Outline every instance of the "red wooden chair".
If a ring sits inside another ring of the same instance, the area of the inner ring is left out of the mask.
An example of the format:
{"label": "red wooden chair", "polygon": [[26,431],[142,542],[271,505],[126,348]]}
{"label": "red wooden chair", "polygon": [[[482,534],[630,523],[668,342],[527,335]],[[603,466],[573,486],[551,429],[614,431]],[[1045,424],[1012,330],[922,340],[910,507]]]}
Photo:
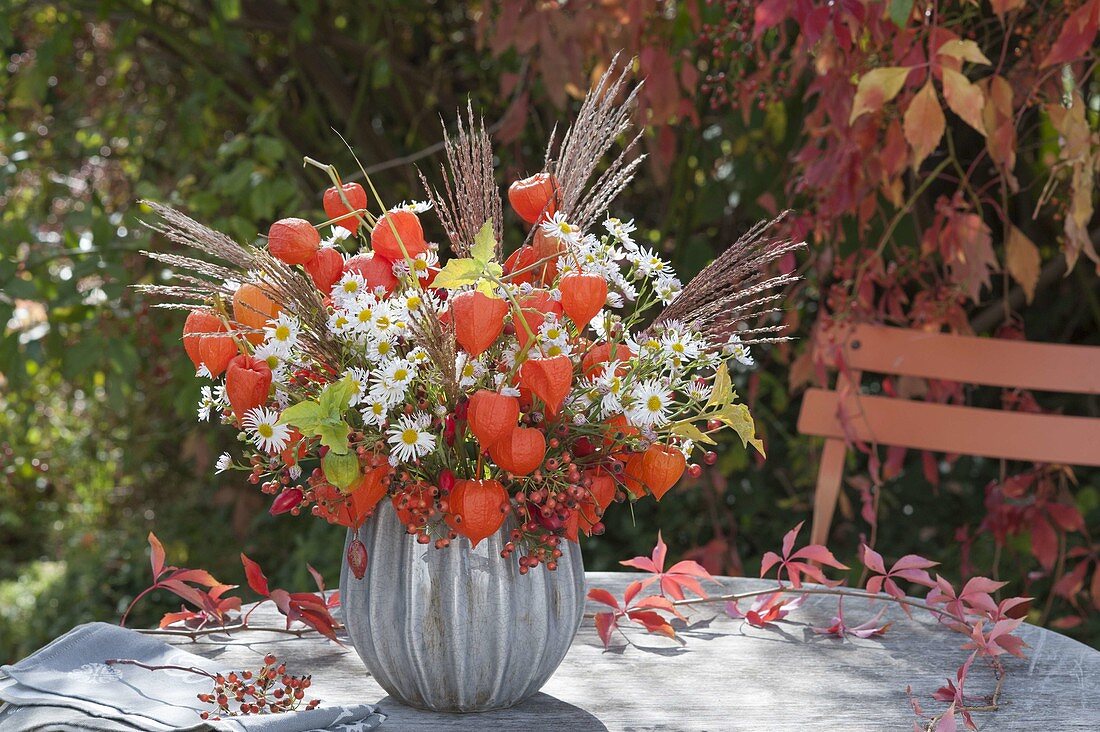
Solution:
{"label": "red wooden chair", "polygon": [[[798,423],[799,433],[825,437],[814,503],[812,542],[825,543],[840,490],[846,452],[845,436],[871,443],[947,453],[1067,465],[1100,466],[1100,418],[1027,413],[924,402],[858,393],[862,372],[954,381],[970,384],[1078,394],[1100,395],[1100,348],[960,336],[873,325],[855,326],[841,348],[846,369],[838,375],[837,391],[810,388],[804,397]],[[842,413],[848,418],[847,433],[839,418]]]}

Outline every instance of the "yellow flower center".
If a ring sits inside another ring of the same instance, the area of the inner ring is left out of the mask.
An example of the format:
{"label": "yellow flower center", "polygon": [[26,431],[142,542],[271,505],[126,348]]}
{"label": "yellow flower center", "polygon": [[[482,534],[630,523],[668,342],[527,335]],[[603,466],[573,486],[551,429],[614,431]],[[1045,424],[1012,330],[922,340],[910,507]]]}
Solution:
{"label": "yellow flower center", "polygon": [[360,323],[365,323],[371,321],[373,317],[373,312],[370,308],[359,311],[357,316]]}
{"label": "yellow flower center", "polygon": [[259,435],[266,439],[272,438],[273,434],[273,429],[270,424],[262,423],[257,427],[257,431]]}
{"label": "yellow flower center", "polygon": [[282,341],[289,339],[290,335],[290,330],[288,326],[284,325],[279,325],[275,331],[275,336],[277,340]]}
{"label": "yellow flower center", "polygon": [[462,373],[464,377],[473,377],[475,373],[474,369],[472,364],[466,364],[463,368]]}
{"label": "yellow flower center", "polygon": [[552,357],[563,354],[561,347],[556,344],[545,350],[548,357]]}
{"label": "yellow flower center", "polygon": [[403,431],[401,435],[401,439],[404,444],[412,446],[416,444],[419,437],[419,433],[416,429],[408,428]]}
{"label": "yellow flower center", "polygon": [[269,355],[265,360],[269,368],[274,369],[278,364],[278,358],[273,355]]}
{"label": "yellow flower center", "polygon": [[655,412],[659,411],[662,407],[662,403],[661,398],[655,395],[650,397],[647,401],[646,405],[649,411]]}
{"label": "yellow flower center", "polygon": [[345,282],[343,286],[343,290],[347,293],[355,293],[358,289],[358,283],[354,280],[350,280]]}
{"label": "yellow flower center", "polygon": [[685,349],[684,344],[677,342],[672,345],[672,350],[677,353],[684,353]]}
{"label": "yellow flower center", "polygon": [[389,341],[380,341],[378,345],[378,353],[381,355],[386,355],[391,351],[392,345]]}
{"label": "yellow flower center", "polygon": [[409,375],[407,369],[397,369],[394,374],[394,380],[399,382],[407,380]]}
{"label": "yellow flower center", "polygon": [[406,305],[407,309],[411,310],[415,310],[421,305],[422,301],[419,296],[410,296],[407,301]]}

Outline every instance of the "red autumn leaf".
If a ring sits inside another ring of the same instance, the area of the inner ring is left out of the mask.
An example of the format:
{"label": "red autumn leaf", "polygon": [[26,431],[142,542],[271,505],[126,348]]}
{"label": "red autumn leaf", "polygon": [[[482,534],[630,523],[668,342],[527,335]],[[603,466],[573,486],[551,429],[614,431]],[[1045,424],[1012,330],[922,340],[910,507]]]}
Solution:
{"label": "red autumn leaf", "polygon": [[269,588],[267,579],[259,565],[241,552],[240,556],[245,572],[247,581],[250,588],[258,594],[268,598],[271,594]]}
{"label": "red autumn leaf", "polygon": [[907,555],[900,558],[887,572],[882,556],[865,545],[861,545],[862,558],[865,566],[875,574],[868,579],[865,587],[869,592],[878,593],[884,591],[891,596],[899,599],[904,598],[905,594],[896,583],[897,578],[932,588],[936,583],[925,570],[939,564],[916,555]]}
{"label": "red autumn leaf", "polygon": [[617,610],[621,610],[617,600],[608,590],[601,588],[593,588],[589,590],[587,597],[592,600],[609,606]]}
{"label": "red autumn leaf", "polygon": [[1047,519],[1036,511],[1032,517],[1030,524],[1031,538],[1031,552],[1040,563],[1043,568],[1048,572],[1052,570],[1057,560],[1058,550],[1058,541],[1057,534]]}
{"label": "red autumn leaf", "polygon": [[843,596],[838,601],[838,608],[837,615],[833,617],[831,626],[813,628],[814,632],[823,635],[833,635],[842,639],[848,636],[867,638],[885,634],[891,623],[886,623],[880,626],[878,624],[887,608],[883,607],[873,618],[858,625],[849,626],[845,618],[843,608]]}
{"label": "red autumn leaf", "polygon": [[936,577],[936,584],[926,597],[926,601],[931,604],[943,604],[947,612],[959,616],[977,613],[988,614],[996,612],[997,605],[990,594],[1005,586],[1007,582],[999,582],[983,577],[974,577],[967,582],[960,593],[956,594],[953,586],[946,580],[941,577]]}
{"label": "red autumn leaf", "polygon": [[804,601],[806,596],[802,595],[790,600],[784,599],[783,592],[777,592],[761,596],[755,599],[747,611],[742,611],[736,600],[727,602],[725,608],[728,615],[732,618],[744,620],[753,626],[762,628],[774,622],[785,619],[789,613],[800,606]]}
{"label": "red autumn leaf", "polygon": [[1055,42],[1040,64],[1041,68],[1065,63],[1081,57],[1089,50],[1100,26],[1100,0],[1091,0],[1080,7],[1067,18]]}
{"label": "red autumn leaf", "polygon": [[964,121],[984,136],[986,133],[982,115],[986,100],[981,88],[971,82],[961,72],[950,69],[945,66],[942,70],[943,90],[945,99],[949,107]]}
{"label": "red autumn leaf", "polygon": [[820,569],[808,562],[814,562],[839,569],[849,569],[846,565],[839,562],[827,548],[821,545],[809,545],[792,553],[795,540],[804,523],[802,521],[784,536],[782,548],[782,556],[770,551],[765,554],[762,560],[760,576],[765,576],[772,567],[779,563],[779,577],[785,572],[792,585],[796,588],[801,587],[801,578],[803,574],[820,584],[830,584]]}
{"label": "red autumn leaf", "polygon": [[611,633],[617,626],[618,613],[609,612],[600,612],[595,615],[595,622],[598,634],[606,650],[610,644]]}
{"label": "red autumn leaf", "polygon": [[150,558],[154,580],[156,580],[163,572],[165,568],[165,551],[162,544],[152,531],[148,535],[148,540],[151,550],[151,554]]}
{"label": "red autumn leaf", "polygon": [[666,619],[656,612],[650,611],[628,611],[627,616],[633,621],[642,624],[648,632],[660,634],[671,638],[675,638],[675,631]]}
{"label": "red autumn leaf", "polygon": [[698,580],[707,580],[718,583],[714,577],[695,561],[685,560],[676,563],[666,572],[664,568],[667,555],[667,547],[659,531],[657,543],[650,557],[641,556],[621,561],[622,565],[636,568],[654,575],[642,581],[641,590],[654,582],[659,582],[661,595],[669,595],[675,599],[680,600],[685,599],[684,588],[703,598],[708,596]]}
{"label": "red autumn leaf", "polygon": [[995,657],[1007,653],[1021,658],[1025,657],[1021,649],[1028,645],[1020,638],[1012,634],[1023,621],[1019,619],[1008,619],[995,622],[988,633],[984,633],[984,622],[980,621],[974,624],[971,631],[971,640],[962,646],[963,649],[974,649],[980,654]]}
{"label": "red autumn leaf", "polygon": [[913,167],[918,170],[921,164],[939,145],[946,127],[946,120],[930,78],[912,100],[904,113],[903,124],[905,138],[913,150]]}

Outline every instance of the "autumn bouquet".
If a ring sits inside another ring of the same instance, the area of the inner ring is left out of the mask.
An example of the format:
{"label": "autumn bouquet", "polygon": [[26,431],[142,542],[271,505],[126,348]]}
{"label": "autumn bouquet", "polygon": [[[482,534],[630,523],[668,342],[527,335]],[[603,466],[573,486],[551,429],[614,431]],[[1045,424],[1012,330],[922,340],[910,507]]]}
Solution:
{"label": "autumn bouquet", "polygon": [[[755,227],[684,287],[667,261],[636,237],[635,223],[607,214],[613,199],[628,185],[641,161],[634,136],[597,175],[602,157],[628,129],[634,95],[610,72],[589,93],[573,126],[548,148],[545,170],[510,184],[508,202],[525,227],[505,223],[488,134],[471,112],[446,141],[442,190],[424,181],[426,201],[387,205],[364,171],[361,184],[344,180],[335,167],[305,159],[332,179],[322,198],[327,220],[316,224],[296,216],[277,220],[258,243],[239,244],[170,208],[148,203],[161,220],[153,227],[199,254],[148,253],[170,267],[177,282],[144,286],[189,309],[181,340],[200,377],[212,382],[203,387],[198,416],[238,429],[242,455],[223,454],[216,468],[242,470],[271,498],[271,513],[306,513],[356,529],[386,500],[410,535],[441,550],[462,536],[475,546],[501,528],[509,514],[517,519],[501,554],[518,556],[519,571],[556,568],[561,542],[604,531],[601,517],[613,502],[660,499],[683,475],[715,460],[713,433],[727,427],[762,452],[749,411],[732,389],[729,364],[752,365],[751,345],[779,339],[780,325],[770,319],[792,275],[769,275],[768,263],[802,245],[768,236],[768,224]],[[368,556],[357,538],[350,541],[346,559],[355,576],[362,577]],[[450,256],[429,239],[431,230],[447,236]]]}

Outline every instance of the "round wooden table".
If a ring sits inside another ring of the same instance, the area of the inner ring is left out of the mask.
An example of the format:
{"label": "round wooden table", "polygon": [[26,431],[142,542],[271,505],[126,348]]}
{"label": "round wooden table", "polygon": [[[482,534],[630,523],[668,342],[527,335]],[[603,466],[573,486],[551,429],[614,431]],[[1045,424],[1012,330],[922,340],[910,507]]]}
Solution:
{"label": "round wooden table", "polygon": [[[969,653],[959,648],[964,638],[937,625],[929,613],[917,610],[911,620],[892,602],[882,620],[894,623],[883,637],[838,639],[814,634],[812,627],[828,626],[836,610],[836,597],[812,596],[783,622],[761,629],[727,616],[720,603],[690,607],[687,624],[676,628],[683,644],[625,624],[628,641],[616,632],[610,650],[603,649],[590,614],[605,608],[592,604],[567,657],[539,695],[509,710],[471,715],[431,713],[408,708],[388,697],[366,672],[354,650],[340,647],[313,633],[299,637],[261,632],[168,639],[189,651],[219,660],[227,669],[253,667],[270,651],[287,661],[293,673],[313,674],[312,695],[326,702],[373,702],[389,715],[383,730],[484,730],[495,729],[575,731],[598,730],[912,730],[914,720],[905,689],[910,686],[927,713],[946,708],[929,696],[950,678]],[[1025,624],[1018,633],[1028,644],[1026,660],[1006,656],[1007,674],[998,711],[973,714],[982,730],[1100,730],[1100,652],[1052,631]],[[589,587],[604,587],[620,597],[627,584],[642,575],[622,572],[588,574]],[[967,683],[968,696],[992,693],[996,680],[988,669],[976,664]],[[883,605],[846,599],[845,614],[850,626],[871,618]],[[720,578],[728,594],[763,589],[774,583],[745,578]],[[281,625],[283,620],[270,603],[253,613],[251,624],[261,626]]]}

